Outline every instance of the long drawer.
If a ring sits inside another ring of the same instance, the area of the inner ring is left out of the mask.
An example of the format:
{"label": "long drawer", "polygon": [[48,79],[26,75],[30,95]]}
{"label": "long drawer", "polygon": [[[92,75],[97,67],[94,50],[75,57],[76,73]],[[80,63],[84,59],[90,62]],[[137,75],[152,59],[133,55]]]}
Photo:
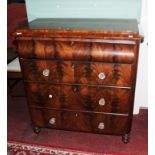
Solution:
{"label": "long drawer", "polygon": [[111,113],[129,113],[129,111],[131,107],[130,98],[131,94],[130,89],[107,88],[101,87],[91,86],[87,86],[79,85],[81,86],[71,85],[52,85],[48,84],[30,83],[26,83],[26,87],[29,100],[30,106],[37,107],[44,107],[56,109],[66,109],[84,111],[108,112]]}
{"label": "long drawer", "polygon": [[116,134],[122,134],[126,132],[128,128],[128,116],[119,115],[105,114],[97,113],[83,112],[63,111],[52,110],[42,109],[31,108],[30,110],[32,122],[36,125],[40,127],[47,127],[56,129],[60,129],[76,131],[92,132],[97,133]]}
{"label": "long drawer", "polygon": [[49,59],[70,60],[76,60],[97,61],[101,61],[101,62],[105,61],[107,62],[132,63],[134,59],[134,44],[113,43],[106,43],[105,40],[99,42],[98,40],[93,40],[93,41],[88,39],[86,40],[76,40],[72,38],[72,39],[67,38],[66,40],[59,39],[43,40],[18,40],[18,50],[20,57],[25,58]]}
{"label": "long drawer", "polygon": [[99,63],[91,62],[93,63],[88,62],[68,61],[61,61],[41,60],[32,60],[22,59],[20,60],[22,69],[24,74],[24,78],[27,80],[34,81],[43,81],[55,83],[68,83],[85,84],[100,85],[121,86],[125,86],[130,87],[132,83],[131,82],[131,73],[132,65],[130,64],[123,64]]}

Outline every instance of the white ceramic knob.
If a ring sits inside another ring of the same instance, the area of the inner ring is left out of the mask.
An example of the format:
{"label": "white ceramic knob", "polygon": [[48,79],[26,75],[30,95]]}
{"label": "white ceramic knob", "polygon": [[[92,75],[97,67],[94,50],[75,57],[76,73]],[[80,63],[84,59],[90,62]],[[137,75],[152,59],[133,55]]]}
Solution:
{"label": "white ceramic knob", "polygon": [[104,123],[102,122],[100,122],[98,126],[99,129],[103,130],[104,128]]}
{"label": "white ceramic knob", "polygon": [[48,69],[44,69],[43,71],[43,75],[47,77],[48,75],[49,77],[50,71],[49,69]]}
{"label": "white ceramic knob", "polygon": [[50,124],[54,125],[56,122],[56,118],[52,117],[49,121]]}
{"label": "white ceramic knob", "polygon": [[102,80],[105,79],[106,76],[104,72],[102,72],[98,74],[98,78]]}
{"label": "white ceramic knob", "polygon": [[102,97],[99,101],[99,105],[102,106],[106,105],[105,104],[105,99],[103,98]]}
{"label": "white ceramic knob", "polygon": [[50,100],[53,96],[52,94],[49,94],[49,95]]}

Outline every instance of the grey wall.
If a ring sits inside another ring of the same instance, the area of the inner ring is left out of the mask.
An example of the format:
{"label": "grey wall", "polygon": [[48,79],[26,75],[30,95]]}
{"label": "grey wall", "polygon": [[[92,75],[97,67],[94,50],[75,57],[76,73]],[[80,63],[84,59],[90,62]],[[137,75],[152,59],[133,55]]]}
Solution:
{"label": "grey wall", "polygon": [[125,18],[131,19],[131,18],[139,20],[140,19],[141,5],[141,0],[26,0],[27,12],[28,16],[28,20],[31,21],[34,19],[39,18],[90,18],[118,18],[127,19]]}

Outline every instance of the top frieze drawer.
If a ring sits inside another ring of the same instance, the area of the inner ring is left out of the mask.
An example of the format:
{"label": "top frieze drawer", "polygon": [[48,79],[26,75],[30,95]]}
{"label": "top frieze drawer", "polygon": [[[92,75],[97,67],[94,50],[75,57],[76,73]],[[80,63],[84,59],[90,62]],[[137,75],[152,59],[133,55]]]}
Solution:
{"label": "top frieze drawer", "polygon": [[134,57],[135,53],[134,52],[135,46],[134,42],[129,42],[127,41],[123,42],[103,40],[92,39],[82,40],[84,39],[78,40],[74,39],[74,40],[70,39],[56,40],[57,39],[45,40],[38,40],[32,39],[34,40],[17,40],[17,46],[19,54],[19,56],[23,58],[38,59],[48,59],[69,60],[74,60],[95,61],[109,62],[120,63],[131,63],[134,61]]}

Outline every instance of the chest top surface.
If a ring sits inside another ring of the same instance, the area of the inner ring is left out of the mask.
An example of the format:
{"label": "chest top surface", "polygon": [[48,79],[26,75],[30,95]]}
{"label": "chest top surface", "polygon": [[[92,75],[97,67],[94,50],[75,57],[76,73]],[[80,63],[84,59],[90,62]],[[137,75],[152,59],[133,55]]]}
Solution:
{"label": "chest top surface", "polygon": [[[125,20],[119,19],[77,19],[69,18],[71,19],[61,18],[54,18],[56,19],[49,18],[45,18],[41,19],[41,18],[26,24],[21,24],[14,34],[16,36],[37,36],[41,35],[39,36],[54,37],[84,37],[89,38],[93,37],[94,38],[115,37],[126,37],[126,39],[131,38],[139,38],[138,25],[137,20],[131,19],[130,20],[124,19]],[[133,36],[128,36],[131,35]]]}
{"label": "chest top surface", "polygon": [[137,21],[135,20],[126,20],[108,19],[72,19],[74,18],[68,19],[63,18],[55,19],[51,19],[47,18],[45,19],[37,19],[29,23],[29,28],[32,29],[43,29],[60,30],[95,30],[99,31],[99,30],[103,31],[104,30],[115,31],[119,32],[117,31],[123,32],[121,31],[128,32],[138,32]]}

